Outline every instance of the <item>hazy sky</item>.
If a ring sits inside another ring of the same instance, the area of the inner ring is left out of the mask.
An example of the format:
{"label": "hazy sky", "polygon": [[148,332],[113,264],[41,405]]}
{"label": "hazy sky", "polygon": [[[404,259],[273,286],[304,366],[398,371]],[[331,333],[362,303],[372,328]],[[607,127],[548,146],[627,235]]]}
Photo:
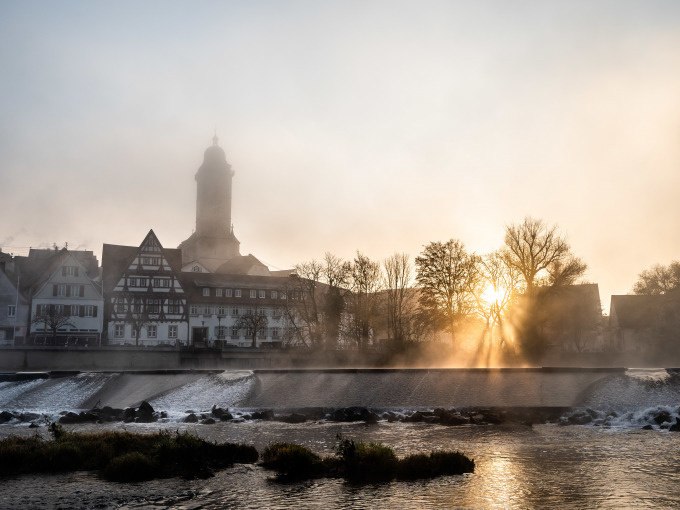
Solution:
{"label": "hazy sky", "polygon": [[589,264],[588,280],[599,283],[604,307],[608,308],[610,293],[629,293],[637,274],[648,266],[680,258],[680,1],[453,2],[417,1],[302,2],[122,1],[4,1],[0,2],[0,247],[22,255],[27,247],[66,243],[100,252],[102,243],[138,245],[151,227],[166,247],[175,247],[193,231],[195,217],[195,174],[215,129],[235,171],[233,218],[243,254],[252,253],[274,268],[286,268],[329,251],[348,258],[358,249],[376,259],[397,251],[415,256],[427,242],[457,238],[479,254],[501,246],[505,225],[529,215],[560,225],[575,253]]}

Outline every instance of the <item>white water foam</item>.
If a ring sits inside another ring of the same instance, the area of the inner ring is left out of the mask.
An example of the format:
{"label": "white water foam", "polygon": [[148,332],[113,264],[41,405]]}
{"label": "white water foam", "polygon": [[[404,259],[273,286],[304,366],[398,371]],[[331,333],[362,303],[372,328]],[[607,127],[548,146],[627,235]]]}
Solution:
{"label": "white water foam", "polygon": [[156,409],[166,411],[171,419],[185,416],[186,411],[205,412],[210,411],[213,405],[224,408],[236,406],[250,395],[257,385],[257,379],[252,371],[226,371],[218,374],[209,374],[195,381],[182,386],[150,401],[151,405]]}

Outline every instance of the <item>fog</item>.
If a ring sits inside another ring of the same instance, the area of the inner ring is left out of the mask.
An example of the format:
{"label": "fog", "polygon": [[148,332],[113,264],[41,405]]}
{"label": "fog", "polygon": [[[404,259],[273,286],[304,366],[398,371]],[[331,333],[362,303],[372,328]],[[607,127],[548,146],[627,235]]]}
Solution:
{"label": "fog", "polygon": [[588,280],[598,282],[605,308],[610,294],[629,292],[640,270],[678,258],[680,131],[680,6],[675,2],[458,2],[283,2],[5,2],[0,7],[0,173],[0,241],[3,251],[24,255],[29,247],[67,244],[100,252],[102,242],[137,245],[151,227],[165,246],[176,247],[194,227],[195,174],[215,129],[235,171],[232,219],[244,254],[251,252],[273,268],[286,268],[329,251],[349,259],[357,249],[377,260],[400,251],[415,256],[427,242],[457,238],[481,254],[501,244],[505,225],[529,215],[561,226],[574,250],[589,266]]}

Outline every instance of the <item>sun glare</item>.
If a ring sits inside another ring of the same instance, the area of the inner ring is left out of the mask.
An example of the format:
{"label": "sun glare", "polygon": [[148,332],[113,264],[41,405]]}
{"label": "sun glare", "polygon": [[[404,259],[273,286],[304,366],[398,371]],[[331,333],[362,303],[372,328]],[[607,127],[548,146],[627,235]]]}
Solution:
{"label": "sun glare", "polygon": [[481,296],[482,298],[487,304],[492,305],[496,304],[502,301],[504,297],[505,293],[505,289],[498,287],[494,287],[493,285],[489,285],[484,291]]}

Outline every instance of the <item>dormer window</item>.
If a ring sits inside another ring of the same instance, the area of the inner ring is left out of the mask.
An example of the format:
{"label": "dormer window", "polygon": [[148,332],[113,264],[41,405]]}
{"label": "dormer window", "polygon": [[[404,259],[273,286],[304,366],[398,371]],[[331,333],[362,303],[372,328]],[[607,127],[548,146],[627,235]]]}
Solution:
{"label": "dormer window", "polygon": [[206,297],[209,297],[210,295],[210,288],[203,288],[202,291],[202,295]]}
{"label": "dormer window", "polygon": [[192,272],[201,272],[200,266],[196,265],[195,264],[192,268]]}

